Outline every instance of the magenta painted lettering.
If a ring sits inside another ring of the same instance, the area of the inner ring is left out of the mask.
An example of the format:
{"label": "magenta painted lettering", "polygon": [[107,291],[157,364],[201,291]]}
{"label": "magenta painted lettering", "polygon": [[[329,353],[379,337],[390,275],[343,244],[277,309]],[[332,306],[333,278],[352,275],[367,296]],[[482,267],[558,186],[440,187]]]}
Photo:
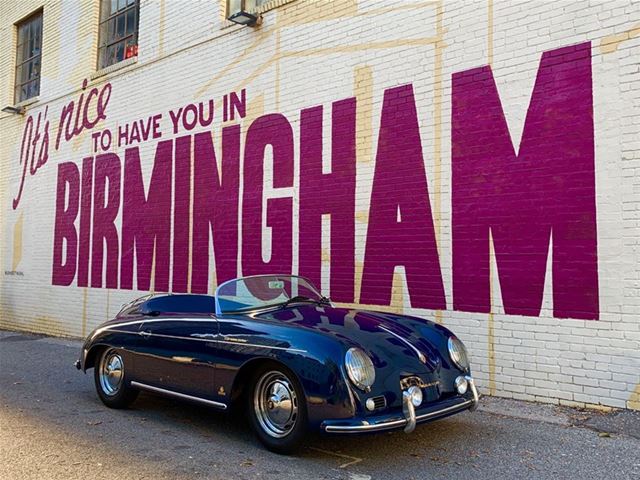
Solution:
{"label": "magenta painted lettering", "polygon": [[551,242],[551,256],[554,316],[587,319],[598,319],[598,292],[593,119],[590,43],[586,43],[543,53],[528,111],[518,153],[512,144],[491,69],[484,67],[453,75],[452,153],[453,293],[454,310],[490,312],[489,271],[489,234],[492,238],[505,313],[538,316],[541,307],[549,247]]}
{"label": "magenta painted lettering", "polygon": [[[446,297],[429,196],[427,166],[413,84],[395,86],[384,91],[375,164],[361,171],[356,159],[358,101],[353,97],[331,103],[330,151],[325,151],[323,104],[303,109],[298,118],[277,113],[263,114],[248,125],[228,124],[218,130],[221,145],[216,153],[213,102],[189,104],[169,112],[172,131],[190,133],[157,143],[151,173],[145,181],[139,147],[160,138],[160,114],[124,125],[121,136],[129,146],[122,157],[112,152],[82,159],[82,176],[74,162],[61,163],[58,169],[52,284],[87,286],[113,288],[203,293],[210,291],[212,262],[217,283],[239,275],[300,272],[339,302],[390,305],[394,272],[404,269],[410,306],[440,310],[452,305],[455,310],[486,313],[492,311],[490,286],[491,244],[505,313],[539,316],[546,284],[550,284],[556,318],[599,319],[593,110],[590,43],[548,51],[542,55],[519,146],[513,145],[492,71],[487,65],[452,75],[451,192],[451,238],[445,218],[441,240],[452,241],[452,299]],[[20,200],[28,166],[32,176],[47,159],[35,118],[30,116],[23,132],[22,179],[14,204]],[[90,92],[82,109],[71,102],[68,112],[84,112],[83,129],[101,120],[112,89]],[[364,199],[357,191],[367,192],[368,223],[360,236],[356,236],[356,202]],[[245,92],[225,99],[244,117]],[[64,110],[60,127],[68,130],[65,140],[78,133]],[[328,241],[328,279],[323,278],[323,238]],[[357,285],[356,252],[363,252],[361,285]],[[96,114],[88,119],[86,105],[95,103]],[[328,216],[330,229],[322,230],[323,216]],[[35,157],[36,144],[43,155]]]}

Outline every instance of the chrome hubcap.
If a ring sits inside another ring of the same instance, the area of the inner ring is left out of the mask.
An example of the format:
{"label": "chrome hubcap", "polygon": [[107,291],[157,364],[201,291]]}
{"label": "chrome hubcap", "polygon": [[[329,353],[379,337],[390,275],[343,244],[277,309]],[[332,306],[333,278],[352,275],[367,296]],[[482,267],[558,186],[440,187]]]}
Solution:
{"label": "chrome hubcap", "polygon": [[114,396],[119,392],[124,378],[124,367],[122,357],[114,350],[107,350],[103,356],[100,365],[99,376],[101,388],[104,393],[109,396]]}
{"label": "chrome hubcap", "polygon": [[254,393],[254,408],[259,424],[267,434],[275,438],[282,438],[289,434],[295,426],[298,418],[298,403],[294,387],[291,382],[282,372],[272,371],[263,375],[258,381]]}

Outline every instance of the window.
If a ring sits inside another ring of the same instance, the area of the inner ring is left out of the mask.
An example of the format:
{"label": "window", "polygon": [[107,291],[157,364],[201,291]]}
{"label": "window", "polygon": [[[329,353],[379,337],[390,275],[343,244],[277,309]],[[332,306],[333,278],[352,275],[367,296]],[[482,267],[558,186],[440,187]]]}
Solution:
{"label": "window", "polygon": [[19,103],[28,99],[39,95],[40,87],[41,54],[42,42],[42,9],[21,22],[17,24],[18,36],[16,62],[15,91],[14,102]]}
{"label": "window", "polygon": [[138,50],[138,30],[139,0],[101,0],[98,64],[98,69],[102,69],[126,59],[137,56]]}

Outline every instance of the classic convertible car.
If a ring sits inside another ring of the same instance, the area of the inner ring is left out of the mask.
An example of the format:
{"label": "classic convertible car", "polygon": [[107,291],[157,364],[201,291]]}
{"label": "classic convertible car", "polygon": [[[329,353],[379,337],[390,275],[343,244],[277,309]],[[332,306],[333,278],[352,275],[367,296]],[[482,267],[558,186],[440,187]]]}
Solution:
{"label": "classic convertible car", "polygon": [[218,287],[214,296],[175,294],[151,295],[138,299],[123,307],[116,318],[101,325],[87,337],[76,367],[84,371],[93,367],[97,393],[106,407],[126,408],[142,390],[200,403],[222,410],[244,408],[258,437],[270,450],[284,453],[295,450],[308,429],[341,434],[383,431],[402,428],[409,433],[419,424],[477,407],[478,394],[471,375],[466,350],[461,341],[442,325],[414,317],[336,307],[304,278],[285,275],[259,275],[227,281]]}

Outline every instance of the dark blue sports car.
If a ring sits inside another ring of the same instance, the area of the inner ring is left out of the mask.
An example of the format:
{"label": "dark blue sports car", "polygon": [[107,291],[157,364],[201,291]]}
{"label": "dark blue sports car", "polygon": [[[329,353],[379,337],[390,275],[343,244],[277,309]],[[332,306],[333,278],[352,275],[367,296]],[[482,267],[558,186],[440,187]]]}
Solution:
{"label": "dark blue sports car", "polygon": [[286,275],[261,275],[231,280],[221,284],[213,297],[204,295],[152,295],[140,298],[125,306],[114,319],[103,324],[88,336],[76,366],[83,371],[94,368],[97,393],[104,404],[113,408],[125,408],[143,390],[201,403],[222,410],[233,407],[245,409],[257,436],[270,449],[281,453],[293,451],[308,429],[345,434],[382,431],[401,428],[410,433],[417,424],[476,408],[478,398],[464,345],[445,327],[423,319],[386,313],[335,307],[304,278]]}

